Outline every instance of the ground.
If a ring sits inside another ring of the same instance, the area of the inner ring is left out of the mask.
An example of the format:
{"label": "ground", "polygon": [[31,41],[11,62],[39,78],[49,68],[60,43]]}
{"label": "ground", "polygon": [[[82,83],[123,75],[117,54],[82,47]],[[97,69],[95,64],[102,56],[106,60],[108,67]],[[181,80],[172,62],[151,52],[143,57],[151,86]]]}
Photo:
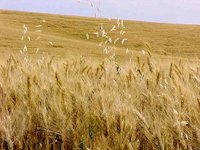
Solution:
{"label": "ground", "polygon": [[[131,21],[124,21],[126,34],[122,35],[119,34],[120,30],[110,32],[110,29],[116,24],[117,20],[99,19],[82,17],[57,15],[33,13],[10,11],[1,10],[0,13],[0,52],[1,56],[9,54],[19,53],[20,49],[22,49],[26,43],[30,53],[34,54],[37,48],[40,48],[40,53],[45,52],[51,55],[62,57],[73,55],[78,56],[82,55],[87,56],[91,56],[96,59],[101,58],[102,56],[103,47],[98,46],[102,39],[96,37],[93,33],[99,30],[101,23],[108,33],[113,39],[113,40],[119,37],[127,38],[129,40],[123,46],[120,42],[114,46],[117,47],[116,55],[123,59],[126,54],[125,52],[127,48],[134,53],[141,52],[142,49],[148,49],[159,58],[175,58],[195,59],[200,57],[200,26],[196,25],[187,25],[167,24]],[[30,43],[27,39],[23,41],[21,40],[23,23],[28,27],[28,35],[31,39]],[[34,31],[38,30],[37,25],[42,25],[41,29],[42,33],[37,33]],[[90,40],[86,39],[87,32],[90,36]],[[36,39],[39,35],[42,39],[36,40]],[[51,41],[54,45],[49,44]]]}

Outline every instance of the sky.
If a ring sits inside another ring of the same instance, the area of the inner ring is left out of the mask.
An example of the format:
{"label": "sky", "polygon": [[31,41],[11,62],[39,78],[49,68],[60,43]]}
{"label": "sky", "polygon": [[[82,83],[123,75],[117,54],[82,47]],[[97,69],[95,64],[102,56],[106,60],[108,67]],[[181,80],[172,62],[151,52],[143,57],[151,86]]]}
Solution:
{"label": "sky", "polygon": [[[200,24],[200,0],[4,0],[0,0],[0,9],[5,9],[26,11],[37,12],[41,12],[59,14],[69,15],[88,16],[94,16],[95,13],[102,17],[109,18],[119,18],[124,19],[145,21],[158,22],[170,23],[189,24]],[[89,2],[90,1],[94,4],[94,9]],[[97,9],[98,8],[100,9],[100,14]]]}

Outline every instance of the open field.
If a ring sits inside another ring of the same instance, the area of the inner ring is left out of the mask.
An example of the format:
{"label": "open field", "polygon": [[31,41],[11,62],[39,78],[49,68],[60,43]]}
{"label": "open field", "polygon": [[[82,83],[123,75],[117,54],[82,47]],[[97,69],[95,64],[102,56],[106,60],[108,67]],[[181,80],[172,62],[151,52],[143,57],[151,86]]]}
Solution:
{"label": "open field", "polygon": [[[8,11],[1,10],[0,13],[0,51],[1,55],[13,53],[18,53],[23,47],[25,42],[21,41],[22,29],[23,23],[27,26],[29,31],[29,35],[31,38],[31,42],[26,42],[27,45],[33,53],[38,46],[42,52],[47,52],[52,55],[63,56],[61,57],[72,55],[83,55],[95,57],[95,58],[102,57],[102,47],[97,46],[101,39],[95,37],[94,32],[100,29],[99,23],[103,24],[108,32],[113,38],[120,37],[118,31],[110,32],[108,31],[116,24],[116,20],[109,21],[108,19],[98,19],[81,17],[54,15]],[[151,23],[131,21],[124,21],[126,33],[123,37],[126,37],[129,41],[124,45],[118,44],[114,45],[119,48],[116,55],[125,56],[125,48],[128,48],[134,52],[144,49],[148,49],[147,45],[149,45],[152,53],[160,55],[166,55],[172,57],[200,58],[200,26],[192,25],[177,25],[167,24]],[[35,33],[36,27],[38,25],[42,25],[42,33]],[[86,38],[86,33],[92,35],[88,41]],[[55,43],[54,47],[50,46],[49,41]],[[34,40],[41,35],[41,39],[38,41]],[[46,19],[45,23],[41,22]]]}
{"label": "open field", "polygon": [[1,64],[0,89],[0,148],[3,149],[72,149],[97,149],[101,150],[106,149],[135,150],[135,149],[144,150],[153,149],[157,150],[170,149],[200,149],[200,143],[200,68],[196,66],[189,66],[185,65],[181,62],[162,68],[158,65],[153,63],[153,59],[147,55],[144,62],[139,56],[137,62],[129,63],[121,65],[117,65],[115,61],[108,60],[98,63],[88,60],[88,57],[75,60],[55,61],[49,58],[35,60],[11,57],[9,60]]}
{"label": "open field", "polygon": [[[123,36],[129,41],[123,45],[119,43],[115,44],[116,50],[116,60],[103,54],[103,47],[97,46],[102,39],[96,38],[93,32],[98,31],[99,24],[103,23],[106,29],[110,29],[117,20],[98,19],[68,16],[64,16],[8,11],[1,10],[0,15],[0,149],[14,149],[41,150],[46,149],[79,150],[138,150],[200,150],[200,65],[199,61],[200,53],[200,26],[188,25],[178,25],[125,21],[127,33]],[[29,40],[21,40],[23,23],[28,27]],[[119,33],[109,32],[114,39],[118,37]],[[27,44],[28,50],[20,54],[20,50],[24,48]],[[35,32],[41,24],[42,33]],[[91,39],[85,39],[88,32]],[[39,35],[42,39],[36,40]],[[37,47],[41,50],[36,53]],[[129,48],[128,54],[125,49]]]}

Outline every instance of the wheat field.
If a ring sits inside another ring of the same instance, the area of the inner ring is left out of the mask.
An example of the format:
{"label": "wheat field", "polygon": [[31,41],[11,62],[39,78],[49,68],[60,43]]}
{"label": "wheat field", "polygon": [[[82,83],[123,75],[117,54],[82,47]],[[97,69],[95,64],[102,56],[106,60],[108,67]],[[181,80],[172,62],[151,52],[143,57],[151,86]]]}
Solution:
{"label": "wheat field", "polygon": [[21,55],[16,58],[11,57],[1,65],[0,88],[0,96],[1,100],[0,111],[0,145],[1,149],[126,149],[199,149],[200,141],[200,115],[200,68],[193,66],[189,66],[185,67],[181,61],[178,63],[172,63],[164,69],[153,63],[153,58],[147,55],[145,61],[138,57],[136,61],[119,65],[114,61],[107,59],[100,63],[95,63],[83,57],[82,58],[56,62],[53,58],[47,58],[41,57],[37,61],[29,59],[23,59]]}
{"label": "wheat field", "polygon": [[[118,48],[117,53],[120,59],[124,59],[124,55],[125,48],[128,48],[135,53],[139,52],[143,49],[148,49],[147,45],[151,46],[151,53],[158,56],[158,58],[163,57],[163,56],[168,59],[172,57],[175,58],[179,57],[183,58],[196,59],[200,59],[200,26],[196,25],[182,25],[172,24],[154,23],[124,20],[125,27],[125,35],[119,35],[120,30],[109,32],[115,23],[116,20],[112,19],[110,22],[108,19],[98,19],[83,17],[58,15],[35,13],[0,10],[0,37],[1,41],[0,48],[1,57],[11,53],[14,54],[18,53],[20,49],[24,46],[24,41],[21,41],[22,29],[23,24],[27,25],[29,32],[28,34],[31,38],[31,42],[26,43],[29,48],[29,53],[34,54],[36,47],[40,48],[44,52],[48,52],[50,55],[64,58],[70,55],[77,56],[83,55],[97,59],[105,58],[102,55],[102,47],[97,46],[101,40],[92,34],[100,28],[99,24],[103,24],[108,34],[112,36],[112,39],[125,37],[130,41],[124,45],[118,44],[114,45]],[[41,29],[42,33],[36,33],[37,27],[38,25],[42,25]],[[90,41],[85,38],[86,33],[90,33]],[[53,48],[48,42],[50,41],[54,43]],[[42,39],[36,40],[39,35]],[[46,22],[42,22],[45,18]]]}
{"label": "wheat field", "polygon": [[[131,53],[124,52],[124,48],[131,48],[134,44],[131,33],[128,37],[129,43],[126,45],[117,45],[116,56],[109,57],[102,53],[102,48],[97,49],[98,39],[87,40],[86,38],[90,38],[91,32],[85,36],[84,24],[81,28],[84,32],[72,34],[68,33],[68,37],[64,39],[63,31],[58,27],[53,26],[52,35],[39,33],[41,37],[51,37],[38,44],[36,41],[28,43],[28,50],[24,48],[21,54],[17,47],[23,47],[24,41],[18,40],[15,41],[16,37],[21,38],[19,34],[20,27],[25,23],[29,27],[31,24],[29,20],[23,21],[25,14],[32,18],[32,22],[40,16],[40,20],[46,16],[19,12],[15,15],[22,15],[18,22],[9,18],[9,14],[14,12],[2,11],[0,19],[4,21],[4,25],[9,23],[4,20],[7,19],[13,22],[12,27],[8,27],[8,32],[1,30],[2,42],[0,49],[1,56],[0,65],[0,149],[12,149],[16,150],[20,149],[35,150],[51,149],[74,150],[78,149],[83,150],[133,150],[137,149],[142,150],[200,150],[200,72],[198,44],[198,36],[194,36],[195,40],[190,42],[185,39],[190,39],[190,35],[184,39],[178,38],[172,52],[162,44],[146,44],[144,37],[147,35],[141,33],[143,44]],[[184,28],[187,32],[198,29],[199,26],[168,25],[162,24],[160,28],[176,26],[177,33]],[[184,51],[184,41],[190,43],[196,42],[191,49],[190,54]],[[32,48],[42,47],[44,52],[49,50],[49,54],[41,52],[37,53]],[[155,39],[161,38],[156,42],[166,41],[155,34],[151,34]],[[56,17],[52,15],[46,15],[47,22]],[[150,26],[155,27],[154,24],[143,23],[144,26]],[[175,51],[176,48],[180,49],[182,45],[182,49],[181,54]],[[127,26],[138,25],[131,22],[127,22]],[[173,33],[169,33],[175,40],[177,35]],[[94,23],[90,17],[87,22]],[[160,51],[158,48],[167,50],[166,52]],[[31,32],[30,34],[36,37],[36,33]],[[51,22],[48,29],[50,33]],[[6,26],[0,25],[0,29]],[[33,25],[40,27],[37,23]],[[76,21],[81,18],[75,18]]]}

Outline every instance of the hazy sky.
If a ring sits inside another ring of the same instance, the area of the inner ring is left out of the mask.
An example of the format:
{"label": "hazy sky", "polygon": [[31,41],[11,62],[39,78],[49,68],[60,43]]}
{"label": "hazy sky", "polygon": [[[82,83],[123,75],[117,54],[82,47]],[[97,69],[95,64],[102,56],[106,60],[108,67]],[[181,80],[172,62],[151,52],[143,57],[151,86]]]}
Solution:
{"label": "hazy sky", "polygon": [[[99,0],[90,0],[90,1],[94,2],[96,7],[100,7],[102,17],[108,17],[117,18],[117,17],[125,19],[139,20],[148,21],[160,22],[175,23],[181,23],[200,24],[200,0],[100,0],[100,5],[97,1]],[[61,14],[72,15],[94,16],[95,10],[91,8],[90,4],[86,2],[89,0],[80,0],[82,3],[76,2],[79,0],[0,0],[0,9],[7,9],[28,11],[39,12],[44,12]]]}

